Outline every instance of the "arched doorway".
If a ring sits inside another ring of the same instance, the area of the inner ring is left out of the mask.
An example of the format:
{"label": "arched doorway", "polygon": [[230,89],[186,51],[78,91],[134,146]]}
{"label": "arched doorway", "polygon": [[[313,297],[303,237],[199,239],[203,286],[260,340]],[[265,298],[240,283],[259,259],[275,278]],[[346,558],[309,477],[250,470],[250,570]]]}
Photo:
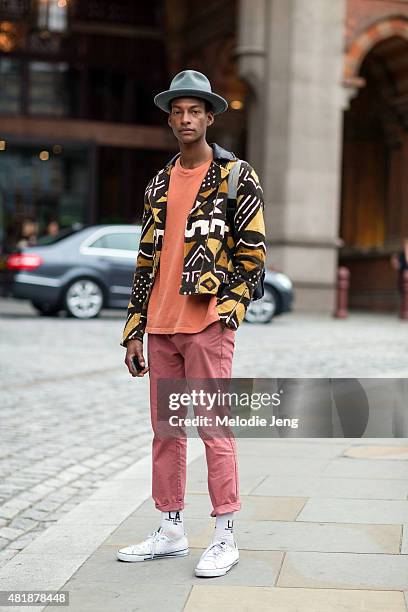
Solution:
{"label": "arched doorway", "polygon": [[[346,265],[351,271],[350,307],[381,311],[396,310],[398,302],[396,272],[390,267],[390,255],[400,249],[403,237],[408,235],[408,183],[405,176],[408,165],[408,24],[407,33],[392,35],[380,41],[371,40],[371,48],[365,52],[359,45],[362,57],[354,76],[359,78],[361,87],[357,96],[353,98],[344,116],[344,135],[341,201],[341,225],[340,234],[345,244],[340,251],[340,265]],[[365,44],[370,44],[370,36],[365,34]]]}

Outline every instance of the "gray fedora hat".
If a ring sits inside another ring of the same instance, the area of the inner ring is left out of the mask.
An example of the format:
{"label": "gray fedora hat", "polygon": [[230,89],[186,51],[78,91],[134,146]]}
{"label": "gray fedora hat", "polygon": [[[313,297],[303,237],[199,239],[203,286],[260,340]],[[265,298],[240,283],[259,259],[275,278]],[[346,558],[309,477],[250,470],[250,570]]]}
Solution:
{"label": "gray fedora hat", "polygon": [[203,74],[194,70],[186,70],[177,74],[171,82],[170,89],[160,93],[154,97],[154,103],[162,110],[169,113],[171,109],[169,104],[171,100],[180,97],[196,97],[204,99],[208,101],[212,104],[214,114],[217,115],[227,110],[228,106],[228,102],[222,97],[212,92],[211,85],[207,77]]}

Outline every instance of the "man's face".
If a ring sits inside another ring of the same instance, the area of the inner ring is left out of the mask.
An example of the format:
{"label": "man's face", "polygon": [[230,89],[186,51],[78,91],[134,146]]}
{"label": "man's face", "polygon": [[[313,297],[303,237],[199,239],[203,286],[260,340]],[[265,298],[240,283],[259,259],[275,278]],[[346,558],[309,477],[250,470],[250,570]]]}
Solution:
{"label": "man's face", "polygon": [[204,100],[197,98],[182,97],[171,100],[171,110],[168,117],[168,124],[172,129],[175,136],[180,143],[187,144],[193,143],[198,141],[205,137],[207,127],[214,122],[214,115],[212,111],[206,112]]}

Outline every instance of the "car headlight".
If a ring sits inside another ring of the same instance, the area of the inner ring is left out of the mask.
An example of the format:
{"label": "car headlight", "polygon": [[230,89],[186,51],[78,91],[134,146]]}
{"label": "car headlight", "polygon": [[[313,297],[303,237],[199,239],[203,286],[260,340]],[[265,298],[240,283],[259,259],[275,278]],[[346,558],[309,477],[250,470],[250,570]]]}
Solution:
{"label": "car headlight", "polygon": [[293,286],[292,281],[285,274],[281,273],[276,273],[275,276],[276,281],[285,289],[287,290],[291,290]]}

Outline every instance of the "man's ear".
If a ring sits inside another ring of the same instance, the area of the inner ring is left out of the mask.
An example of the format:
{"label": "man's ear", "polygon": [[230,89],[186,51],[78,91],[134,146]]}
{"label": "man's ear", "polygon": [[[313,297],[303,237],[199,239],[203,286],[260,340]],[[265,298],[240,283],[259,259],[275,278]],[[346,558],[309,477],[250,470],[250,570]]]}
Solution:
{"label": "man's ear", "polygon": [[213,124],[215,120],[213,112],[212,114],[211,112],[208,116],[208,126],[212,125]]}

